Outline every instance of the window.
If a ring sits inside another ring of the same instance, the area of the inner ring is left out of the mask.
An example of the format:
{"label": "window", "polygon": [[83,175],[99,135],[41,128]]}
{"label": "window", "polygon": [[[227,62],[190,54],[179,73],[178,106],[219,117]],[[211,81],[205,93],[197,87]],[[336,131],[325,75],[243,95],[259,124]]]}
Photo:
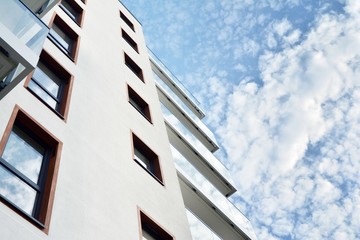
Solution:
{"label": "window", "polygon": [[50,40],[62,51],[72,60],[75,61],[77,53],[78,43],[78,36],[61,18],[56,15],[50,29],[49,36]]}
{"label": "window", "polygon": [[138,47],[136,42],[122,29],[121,30],[122,36],[125,41],[137,52],[138,52]]}
{"label": "window", "polygon": [[125,63],[129,68],[140,80],[144,82],[144,80],[142,70],[126,53],[124,53]]}
{"label": "window", "polygon": [[62,118],[66,119],[69,106],[70,96],[73,81],[73,77],[50,56],[47,52],[43,51],[40,56],[39,62],[31,77],[26,80],[25,85],[29,90],[32,93],[40,100]]}
{"label": "window", "polygon": [[160,183],[163,185],[162,177],[161,172],[158,156],[134,134],[132,134],[134,153],[134,160],[144,169]]}
{"label": "window", "polygon": [[150,114],[149,105],[133,90],[129,85],[128,87],[129,103],[139,112],[150,122],[151,122],[151,118]]}
{"label": "window", "polygon": [[8,206],[35,225],[46,232],[48,231],[58,169],[60,156],[61,142],[55,138],[17,106],[16,106],[3,136],[0,142],[0,201]]}
{"label": "window", "polygon": [[135,31],[135,29],[133,24],[120,10],[120,16],[123,21],[134,31]]}
{"label": "window", "polygon": [[145,240],[171,240],[174,238],[164,230],[154,221],[143,213],[141,210],[140,212],[141,226],[142,238],[140,239]]}
{"label": "window", "polygon": [[82,17],[82,8],[73,0],[62,0],[60,6],[67,15],[75,22],[79,25],[81,25]]}

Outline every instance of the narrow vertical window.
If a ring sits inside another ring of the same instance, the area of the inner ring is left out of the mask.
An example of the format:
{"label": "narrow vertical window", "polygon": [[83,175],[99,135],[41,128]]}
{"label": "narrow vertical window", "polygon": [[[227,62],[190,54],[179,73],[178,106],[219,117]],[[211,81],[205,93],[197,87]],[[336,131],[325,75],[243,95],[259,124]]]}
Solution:
{"label": "narrow vertical window", "polygon": [[141,211],[140,212],[141,227],[142,239],[145,240],[173,240],[173,237],[168,233],[154,221],[149,217],[146,215]]}
{"label": "narrow vertical window", "polygon": [[133,23],[127,18],[125,14],[123,14],[120,10],[120,17],[134,32],[135,30]]}
{"label": "narrow vertical window", "polygon": [[122,29],[121,28],[122,37],[137,53],[138,51],[138,47],[136,42]]}
{"label": "narrow vertical window", "polygon": [[46,105],[58,114],[63,118],[66,118],[69,105],[70,95],[72,83],[72,76],[63,68],[47,53],[43,51],[40,56],[40,60],[38,64],[31,77],[25,83],[25,87]]}
{"label": "narrow vertical window", "polygon": [[83,9],[73,0],[62,0],[60,4],[61,9],[75,22],[79,25],[81,25]]}
{"label": "narrow vertical window", "polygon": [[48,230],[52,205],[52,201],[54,196],[55,184],[59,162],[61,143],[39,125],[18,107],[16,107],[3,137],[0,143],[0,201],[4,203],[37,226],[45,231]]}
{"label": "narrow vertical window", "polygon": [[134,155],[134,160],[153,177],[160,183],[163,185],[161,170],[158,156],[143,142],[134,134],[132,134],[133,143]]}
{"label": "narrow vertical window", "polygon": [[144,82],[143,74],[142,70],[129,56],[125,53],[124,52],[125,63],[128,68],[142,81]]}
{"label": "narrow vertical window", "polygon": [[49,34],[49,39],[63,52],[72,60],[75,61],[77,49],[78,47],[78,36],[61,18],[56,15],[52,24],[51,23],[51,28]]}
{"label": "narrow vertical window", "polygon": [[128,87],[129,103],[144,117],[150,122],[151,122],[151,118],[149,106],[133,89],[129,86]]}

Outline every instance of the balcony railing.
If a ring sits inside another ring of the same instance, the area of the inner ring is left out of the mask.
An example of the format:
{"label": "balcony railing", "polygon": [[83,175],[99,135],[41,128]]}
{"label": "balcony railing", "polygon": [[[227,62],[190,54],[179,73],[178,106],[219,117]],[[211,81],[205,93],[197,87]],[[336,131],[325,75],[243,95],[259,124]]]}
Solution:
{"label": "balcony railing", "polygon": [[218,172],[221,177],[226,180],[230,184],[234,185],[228,170],[210,151],[195,137],[170,111],[161,103],[161,108],[166,122],[192,147],[210,166],[214,168],[216,172]]}
{"label": "balcony railing", "polygon": [[158,87],[167,97],[171,98],[172,102],[176,105],[181,112],[185,113],[190,121],[192,121],[206,137],[208,137],[215,145],[219,145],[218,144],[214,135],[208,127],[190,110],[186,105],[171,89],[167,84],[162,81],[158,75],[154,72],[153,71],[154,78],[156,83]]}
{"label": "balcony railing", "polygon": [[148,47],[148,51],[150,58],[150,59],[164,74],[176,87],[194,106],[196,108],[197,108],[200,113],[204,116],[204,111],[200,108],[200,103],[193,95],[177,78],[162,62]]}
{"label": "balcony railing", "polygon": [[[4,95],[4,90],[11,91],[5,88],[11,84],[11,89],[28,74],[34,69],[38,61],[41,50],[49,30],[47,26],[29,9],[19,0],[7,0],[3,1],[0,1],[0,32],[1,60],[10,66],[6,71],[0,72],[0,100]],[[12,82],[16,82],[13,85]]]}
{"label": "balcony railing", "polygon": [[193,239],[198,240],[198,239],[215,240],[221,240],[209,227],[200,220],[197,216],[193,214],[190,210],[186,209],[186,211],[188,219],[190,226],[190,228]]}
{"label": "balcony railing", "polygon": [[226,217],[252,240],[256,240],[257,239],[250,222],[241,212],[236,206],[235,206],[199,172],[195,167],[191,165],[188,161],[175,147],[171,146],[172,154],[175,162],[176,168],[181,175],[185,177],[188,181],[194,187],[209,201],[218,209],[224,214],[222,215]]}

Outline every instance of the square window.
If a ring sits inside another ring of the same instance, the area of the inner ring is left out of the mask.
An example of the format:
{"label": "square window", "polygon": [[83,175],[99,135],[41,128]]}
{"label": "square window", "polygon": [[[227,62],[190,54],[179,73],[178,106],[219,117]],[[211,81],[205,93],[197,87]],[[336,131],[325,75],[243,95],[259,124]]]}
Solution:
{"label": "square window", "polygon": [[82,20],[83,9],[73,0],[62,0],[60,4],[61,9],[76,23],[77,23],[80,27]]}
{"label": "square window", "polygon": [[134,160],[161,184],[164,185],[162,179],[160,165],[158,156],[144,143],[134,134],[132,134],[133,145],[134,153]]}
{"label": "square window", "polygon": [[125,63],[127,67],[128,65],[128,67],[140,80],[144,82],[144,80],[142,70],[126,53],[124,53]]}
{"label": "square window", "polygon": [[16,106],[3,136],[0,142],[0,201],[11,208],[33,224],[44,231],[48,232],[55,188],[55,184],[59,165],[60,151],[62,143],[54,137],[22,110]]}
{"label": "square window", "polygon": [[125,14],[123,14],[120,10],[120,16],[123,21],[135,32],[135,29],[133,23],[127,18]]}
{"label": "square window", "polygon": [[73,61],[77,60],[76,59],[78,47],[78,42],[79,36],[57,15],[55,15],[54,19],[51,25],[51,28],[49,34],[49,39],[63,52]]}
{"label": "square window", "polygon": [[151,117],[150,113],[149,106],[133,89],[129,86],[128,85],[128,89],[129,103],[140,113],[150,122],[151,122]]}
{"label": "square window", "polygon": [[25,87],[47,106],[62,118],[66,119],[69,106],[71,88],[72,90],[73,77],[50,56],[47,52],[43,51],[40,56],[39,62],[31,77],[29,77],[25,83]]}
{"label": "square window", "polygon": [[142,212],[140,210],[141,228],[142,238],[140,239],[147,240],[173,240],[173,237],[168,233],[153,220]]}
{"label": "square window", "polygon": [[137,52],[138,52],[138,47],[136,42],[122,29],[121,30],[122,36],[125,41]]}

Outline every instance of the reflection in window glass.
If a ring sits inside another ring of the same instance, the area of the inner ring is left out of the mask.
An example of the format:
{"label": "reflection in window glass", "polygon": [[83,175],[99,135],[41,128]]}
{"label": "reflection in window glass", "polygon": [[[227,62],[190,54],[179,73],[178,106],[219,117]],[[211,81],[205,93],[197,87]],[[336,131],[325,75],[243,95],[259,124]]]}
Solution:
{"label": "reflection in window glass", "polygon": [[32,215],[33,210],[36,196],[36,191],[23,182],[18,178],[14,175],[7,171],[4,167],[0,165],[0,194],[4,197],[9,200],[22,210],[30,215]]}
{"label": "reflection in window glass", "polygon": [[29,83],[28,87],[37,95],[44,101],[54,109],[58,110],[60,106],[60,102],[61,88],[62,80],[58,77],[50,70],[43,64],[40,62],[35,70],[30,82]]}
{"label": "reflection in window glass", "polygon": [[140,164],[151,172],[155,171],[153,169],[153,165],[149,159],[145,156],[136,148],[134,150],[134,157],[138,162]]}
{"label": "reflection in window glass", "polygon": [[59,47],[63,49],[69,54],[71,54],[72,51],[73,41],[65,32],[54,23],[51,30],[50,31],[51,36],[55,39],[58,44]]}
{"label": "reflection in window glass", "polygon": [[27,177],[35,183],[38,183],[38,179],[43,159],[44,152],[44,148],[30,138],[22,131],[18,128],[14,127],[10,135],[3,154],[2,158],[9,163]]}

